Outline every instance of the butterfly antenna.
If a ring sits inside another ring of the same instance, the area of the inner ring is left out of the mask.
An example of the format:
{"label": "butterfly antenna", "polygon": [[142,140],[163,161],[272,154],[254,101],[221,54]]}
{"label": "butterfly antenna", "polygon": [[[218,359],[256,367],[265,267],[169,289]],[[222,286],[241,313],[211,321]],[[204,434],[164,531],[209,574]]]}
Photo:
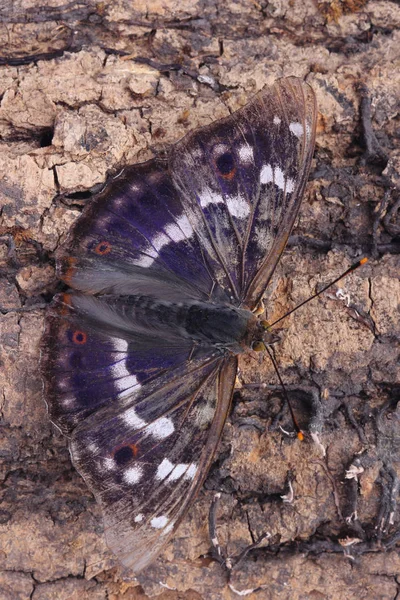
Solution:
{"label": "butterfly antenna", "polygon": [[304,305],[320,295],[337,282],[341,279],[354,271],[361,266],[368,262],[368,258],[364,257],[356,263],[355,263],[339,276],[321,289],[321,290],[312,295],[302,302],[296,306],[284,315],[271,324],[269,322],[269,327],[275,326],[278,323],[284,319]]}
{"label": "butterfly antenna", "polygon": [[282,379],[280,375],[276,361],[271,349],[266,345],[265,347],[269,355],[273,365],[281,386],[287,403],[290,411],[291,415],[297,434],[297,438],[302,441],[304,439],[304,435],[299,425],[293,410],[286,388]]}

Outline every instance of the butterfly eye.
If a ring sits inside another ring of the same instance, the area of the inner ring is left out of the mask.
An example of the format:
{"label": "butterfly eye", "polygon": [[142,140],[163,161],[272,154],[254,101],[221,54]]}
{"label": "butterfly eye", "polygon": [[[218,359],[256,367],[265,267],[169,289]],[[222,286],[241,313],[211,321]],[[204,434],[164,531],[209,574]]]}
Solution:
{"label": "butterfly eye", "polygon": [[219,156],[215,160],[215,164],[220,175],[225,179],[229,180],[233,178],[236,172],[236,168],[234,158],[231,152],[225,152]]}
{"label": "butterfly eye", "polygon": [[95,246],[94,251],[97,254],[102,256],[108,254],[111,250],[111,245],[110,243],[106,241],[102,241]]}
{"label": "butterfly eye", "polygon": [[135,457],[137,453],[137,448],[135,444],[130,444],[118,448],[114,453],[113,457],[117,464],[120,466],[124,465],[131,461]]}
{"label": "butterfly eye", "polygon": [[73,343],[80,345],[82,345],[86,344],[87,340],[87,334],[84,332],[79,330],[75,330],[72,335],[72,339]]}
{"label": "butterfly eye", "polygon": [[266,348],[264,342],[260,341],[254,341],[252,345],[252,350],[257,352],[261,352],[266,350]]}
{"label": "butterfly eye", "polygon": [[265,331],[269,331],[270,327],[270,323],[269,325],[268,321],[264,320],[260,322],[260,324],[263,330]]}

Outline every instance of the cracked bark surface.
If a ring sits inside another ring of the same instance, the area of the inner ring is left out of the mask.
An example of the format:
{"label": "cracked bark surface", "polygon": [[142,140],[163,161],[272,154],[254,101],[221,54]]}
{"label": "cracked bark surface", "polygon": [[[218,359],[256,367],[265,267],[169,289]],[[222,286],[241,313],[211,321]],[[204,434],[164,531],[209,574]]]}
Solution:
{"label": "cracked bark surface", "polygon": [[[399,592],[399,515],[397,506],[400,452],[399,395],[400,217],[400,8],[396,2],[336,0],[327,2],[276,0],[269,2],[154,1],[135,5],[125,0],[75,3],[49,0],[37,7],[27,0],[0,4],[0,427],[1,494],[0,513],[0,597],[12,600],[142,598],[201,600],[239,597],[237,591],[259,589],[247,598],[395,599]],[[43,326],[44,306],[59,287],[54,272],[54,253],[83,207],[108,177],[127,165],[163,152],[188,131],[225,115],[241,105],[266,84],[288,74],[307,78],[317,94],[319,109],[317,143],[312,172],[296,228],[266,296],[268,319],[272,322],[364,255],[371,257],[368,264],[328,292],[281,322],[281,342],[275,346],[276,358],[302,428],[310,432],[303,444],[282,432],[293,428],[269,358],[242,360],[241,377],[245,384],[263,384],[237,390],[218,456],[200,496],[162,557],[136,579],[121,570],[103,543],[101,515],[90,493],[70,462],[66,440],[48,421],[38,374],[38,346]],[[265,531],[271,535],[228,576],[211,558],[206,516],[215,491],[222,492],[217,518],[217,533],[231,556],[239,553]],[[293,487],[293,502],[282,502],[288,491],[288,476]]]}

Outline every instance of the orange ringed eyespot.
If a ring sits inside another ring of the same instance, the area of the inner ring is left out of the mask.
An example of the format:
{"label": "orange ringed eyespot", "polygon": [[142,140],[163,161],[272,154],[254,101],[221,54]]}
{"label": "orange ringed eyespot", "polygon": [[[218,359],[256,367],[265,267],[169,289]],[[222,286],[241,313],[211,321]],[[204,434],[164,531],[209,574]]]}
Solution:
{"label": "orange ringed eyespot", "polygon": [[132,450],[134,456],[136,456],[138,452],[138,446],[135,444],[128,444],[129,446]]}
{"label": "orange ringed eyespot", "polygon": [[138,449],[137,445],[133,444],[121,444],[114,449],[112,455],[117,464],[122,465],[129,463],[133,458],[137,456]]}
{"label": "orange ringed eyespot", "polygon": [[105,241],[101,241],[95,246],[94,251],[97,254],[102,256],[108,254],[111,250],[111,245],[109,242]]}
{"label": "orange ringed eyespot", "polygon": [[228,180],[232,180],[234,177],[236,173],[236,167],[234,167],[230,172],[223,174],[221,172],[221,176],[225,179]]}
{"label": "orange ringed eyespot", "polygon": [[75,330],[77,331],[74,331],[72,337],[72,341],[76,344],[80,345],[84,345],[87,341],[87,334],[84,332],[79,330]]}
{"label": "orange ringed eyespot", "polygon": [[214,162],[218,173],[223,179],[228,180],[232,180],[236,173],[236,167],[233,155],[230,151],[226,151],[215,158]]}

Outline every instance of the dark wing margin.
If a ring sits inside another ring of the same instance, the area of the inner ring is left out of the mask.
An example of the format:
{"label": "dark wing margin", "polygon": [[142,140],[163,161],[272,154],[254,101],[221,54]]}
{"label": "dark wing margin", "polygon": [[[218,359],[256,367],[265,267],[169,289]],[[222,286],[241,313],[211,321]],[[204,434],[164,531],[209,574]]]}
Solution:
{"label": "dark wing margin", "polygon": [[121,403],[113,410],[105,409],[90,417],[74,430],[70,446],[74,465],[84,478],[102,508],[107,544],[123,564],[138,573],[154,560],[170,539],[202,485],[212,462],[229,410],[237,369],[237,357],[205,361],[195,367],[195,363],[167,378],[159,377],[154,385],[149,385],[128,404]]}
{"label": "dark wing margin", "polygon": [[[317,106],[314,92],[310,86],[297,78],[291,77],[277,81],[275,87],[260,93],[260,101],[267,112],[271,110],[271,93],[273,93],[277,111],[272,121],[280,119],[279,132],[276,138],[276,147],[281,150],[276,153],[275,164],[271,165],[272,180],[261,184],[259,207],[254,213],[253,221],[249,229],[249,242],[256,231],[256,239],[260,241],[260,230],[264,229],[265,244],[260,243],[264,256],[263,262],[252,280],[248,282],[245,291],[244,302],[251,310],[259,303],[284,249],[300,208],[305,186],[309,175],[315,144],[317,117]],[[252,261],[251,249],[248,245],[243,256],[243,269]],[[275,203],[269,202],[269,190],[271,186],[280,191],[279,200],[275,197]],[[283,175],[283,186],[277,186],[276,180]],[[265,178],[269,179],[268,172]]]}

